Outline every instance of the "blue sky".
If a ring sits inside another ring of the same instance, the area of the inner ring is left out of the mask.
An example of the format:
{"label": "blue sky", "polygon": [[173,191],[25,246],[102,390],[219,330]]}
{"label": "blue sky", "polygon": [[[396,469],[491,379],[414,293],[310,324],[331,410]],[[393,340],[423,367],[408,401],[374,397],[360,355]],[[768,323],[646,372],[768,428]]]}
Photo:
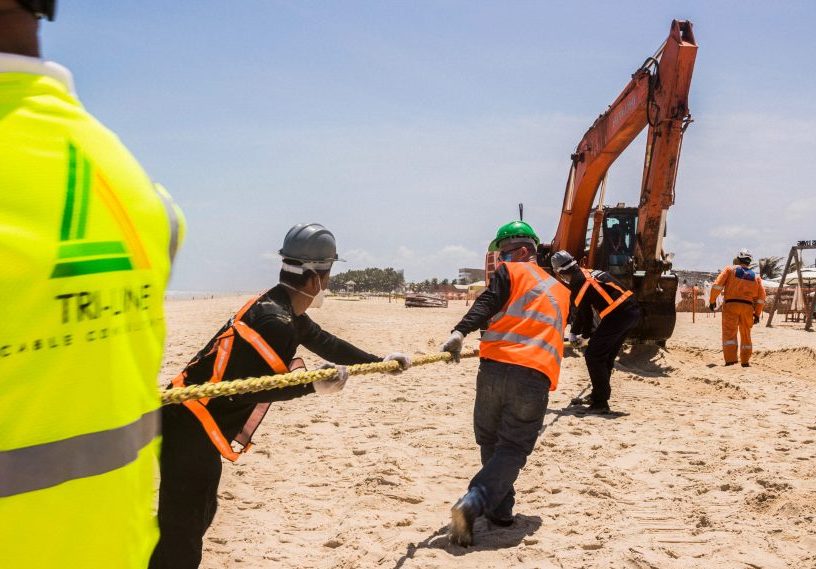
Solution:
{"label": "blue sky", "polygon": [[[333,230],[346,263],[335,270],[385,265],[405,269],[408,280],[455,277],[459,266],[481,266],[484,250],[498,226],[516,216],[518,202],[525,202],[525,216],[546,242],[552,238],[558,220],[571,152],[595,117],[611,103],[643,60],[666,38],[672,18],[692,20],[699,49],[689,104],[696,121],[686,133],[666,248],[676,253],[676,267],[716,270],[745,245],[759,256],[782,255],[798,239],[816,239],[816,158],[816,74],[814,70],[816,2],[475,2],[281,2],[256,0],[176,2],[100,2],[77,0],[60,2],[57,22],[43,24],[44,55],[71,68],[84,105],[120,136],[154,179],[165,184],[187,215],[189,235],[177,262],[171,287],[180,290],[256,290],[276,282],[282,236],[293,223],[319,221]],[[610,170],[607,202],[637,202],[644,148],[642,139],[633,144]]]}

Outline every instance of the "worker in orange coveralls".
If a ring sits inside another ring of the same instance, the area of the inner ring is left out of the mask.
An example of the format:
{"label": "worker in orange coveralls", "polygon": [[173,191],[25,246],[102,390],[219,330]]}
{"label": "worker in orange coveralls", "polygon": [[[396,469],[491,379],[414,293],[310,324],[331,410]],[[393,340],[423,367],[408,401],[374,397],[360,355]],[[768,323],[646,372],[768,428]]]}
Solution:
{"label": "worker in orange coveralls", "polygon": [[[757,324],[764,307],[766,295],[761,279],[750,267],[754,258],[749,250],[743,248],[738,254],[736,260],[739,264],[727,267],[718,276],[711,290],[709,305],[710,310],[715,311],[717,298],[721,292],[724,297],[722,324],[722,337],[723,353],[726,366],[736,364],[739,357],[742,367],[750,367],[749,361],[752,353],[751,336],[750,332],[753,324]],[[738,351],[737,335],[738,331],[741,343]]]}

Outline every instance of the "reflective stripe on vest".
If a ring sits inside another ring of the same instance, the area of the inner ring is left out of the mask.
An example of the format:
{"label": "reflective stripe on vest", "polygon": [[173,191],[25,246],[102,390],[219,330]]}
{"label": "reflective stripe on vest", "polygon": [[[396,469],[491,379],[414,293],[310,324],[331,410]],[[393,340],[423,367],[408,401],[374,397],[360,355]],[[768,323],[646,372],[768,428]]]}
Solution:
{"label": "reflective stripe on vest", "polygon": [[159,411],[155,410],[145,414],[135,422],[118,428],[81,435],[63,440],[0,452],[0,498],[51,487],[72,480],[103,474],[124,466],[135,460],[139,452],[159,434]]}
{"label": "reflective stripe on vest", "polygon": [[550,353],[554,358],[559,365],[562,359],[562,355],[558,353],[557,348],[545,341],[537,338],[511,332],[498,332],[487,330],[482,336],[481,340],[485,342],[498,341],[502,341],[538,347]]}
{"label": "reflective stripe on vest", "polygon": [[[538,282],[536,286],[521,297],[508,306],[506,310],[501,311],[494,316],[494,320],[498,320],[506,314],[522,318],[530,318],[543,323],[549,324],[558,328],[563,328],[563,316],[554,296],[550,292],[551,287],[558,282],[554,279],[543,280],[535,271],[529,263],[524,263],[525,267]],[[528,305],[541,294],[545,294],[556,309],[556,318],[552,317],[533,310],[524,310],[524,307]]]}
{"label": "reflective stripe on vest", "polygon": [[595,289],[607,304],[607,307],[599,313],[599,317],[602,319],[625,301],[632,295],[631,291],[623,289],[612,282],[606,283],[621,293],[619,297],[613,300],[603,287],[591,273],[585,269],[582,269],[586,279],[584,284],[576,296],[574,303],[576,307],[578,307],[590,285]]}
{"label": "reflective stripe on vest", "polygon": [[510,297],[504,309],[496,314],[481,339],[480,356],[486,359],[527,367],[538,370],[550,379],[550,389],[554,390],[557,385],[563,351],[563,324],[569,305],[569,291],[560,283],[530,262],[506,263],[511,285]]}
{"label": "reflective stripe on vest", "polygon": [[[218,336],[212,349],[206,356],[216,349],[216,356],[211,377],[208,382],[215,383],[222,381],[233,348],[235,332],[241,336],[264,360],[276,374],[286,374],[289,370],[283,361],[270,345],[259,334],[240,319],[257,301],[259,295],[245,304],[233,317],[227,330]],[[202,425],[209,438],[221,455],[234,463],[240,456],[251,448],[250,438],[267,413],[270,403],[258,403],[235,440],[243,447],[238,452],[234,449],[206,407],[210,399],[205,398],[194,401],[186,401],[182,404],[192,412]],[[182,387],[186,385],[187,369],[196,363],[197,359],[187,366],[172,382],[174,387]]]}

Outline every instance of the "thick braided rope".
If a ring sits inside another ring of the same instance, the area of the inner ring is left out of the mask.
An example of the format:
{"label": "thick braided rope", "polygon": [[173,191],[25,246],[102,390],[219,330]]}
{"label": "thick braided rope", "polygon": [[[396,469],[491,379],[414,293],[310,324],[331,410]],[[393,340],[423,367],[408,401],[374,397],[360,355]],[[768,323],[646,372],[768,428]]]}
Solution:
{"label": "thick braided rope", "polygon": [[[214,383],[197,384],[179,388],[168,389],[161,392],[162,405],[177,404],[185,401],[206,398],[213,398],[262,391],[290,386],[307,384],[316,381],[331,379],[335,378],[337,373],[335,369],[328,369],[295,372]],[[394,361],[347,365],[348,376],[399,371],[400,367],[399,363]],[[451,354],[444,352],[412,358],[412,367],[451,360]],[[478,349],[461,353],[462,358],[478,357]]]}

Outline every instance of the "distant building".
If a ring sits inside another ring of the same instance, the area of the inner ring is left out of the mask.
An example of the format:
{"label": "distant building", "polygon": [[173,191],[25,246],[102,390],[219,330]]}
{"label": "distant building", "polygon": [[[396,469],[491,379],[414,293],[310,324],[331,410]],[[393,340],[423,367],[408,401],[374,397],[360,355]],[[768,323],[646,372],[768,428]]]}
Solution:
{"label": "distant building", "polygon": [[469,268],[459,268],[458,281],[459,284],[468,285],[475,282],[485,280],[485,269]]}

